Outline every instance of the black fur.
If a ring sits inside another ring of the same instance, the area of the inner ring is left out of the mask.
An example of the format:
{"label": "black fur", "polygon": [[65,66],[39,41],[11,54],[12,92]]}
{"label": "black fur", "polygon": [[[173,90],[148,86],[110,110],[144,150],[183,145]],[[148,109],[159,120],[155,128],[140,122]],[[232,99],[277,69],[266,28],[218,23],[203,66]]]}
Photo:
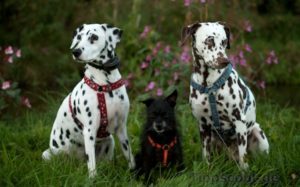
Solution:
{"label": "black fur", "polygon": [[[176,166],[177,171],[180,171],[184,169],[182,150],[181,146],[180,137],[177,129],[178,125],[176,121],[174,109],[176,104],[177,92],[176,89],[171,95],[165,98],[161,98],[155,99],[151,98],[143,101],[147,108],[147,120],[144,126],[143,131],[141,135],[141,139],[140,152],[135,156],[136,166],[135,170],[138,178],[145,173],[145,181],[152,181],[152,178],[149,178],[151,170],[156,167],[168,168]],[[173,147],[169,149],[168,154],[167,165],[168,166],[164,167],[162,163],[163,159],[163,150],[152,146],[147,137],[149,136],[157,144],[163,145],[168,144],[173,141],[176,136],[177,142]],[[158,124],[162,124],[162,127],[155,128],[154,123]],[[163,126],[163,121],[165,122]],[[162,132],[157,132],[162,130]]]}

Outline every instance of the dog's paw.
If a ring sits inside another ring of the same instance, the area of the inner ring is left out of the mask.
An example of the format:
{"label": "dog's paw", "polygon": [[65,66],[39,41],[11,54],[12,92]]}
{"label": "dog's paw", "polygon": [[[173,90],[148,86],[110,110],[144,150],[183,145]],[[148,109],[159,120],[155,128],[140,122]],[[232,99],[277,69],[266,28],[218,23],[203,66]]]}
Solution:
{"label": "dog's paw", "polygon": [[96,174],[97,176],[97,171],[96,170],[92,170],[90,171],[89,172],[89,178],[91,179],[95,178]]}
{"label": "dog's paw", "polygon": [[132,161],[128,163],[128,166],[130,170],[134,170],[136,167],[135,161],[133,159]]}
{"label": "dog's paw", "polygon": [[247,171],[249,167],[248,163],[241,163],[240,166],[241,169],[245,171],[246,169]]}
{"label": "dog's paw", "polygon": [[48,149],[44,151],[42,155],[43,160],[50,160],[52,155],[51,154],[50,150]]}

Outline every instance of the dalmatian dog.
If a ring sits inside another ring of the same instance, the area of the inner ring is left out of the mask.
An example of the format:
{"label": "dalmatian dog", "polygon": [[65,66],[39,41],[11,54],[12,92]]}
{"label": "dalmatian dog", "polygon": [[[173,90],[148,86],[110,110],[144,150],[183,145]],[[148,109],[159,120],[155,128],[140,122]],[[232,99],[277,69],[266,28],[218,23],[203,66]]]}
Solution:
{"label": "dalmatian dog", "polygon": [[75,30],[73,40],[71,46],[73,57],[78,62],[86,64],[85,69],[84,77],[64,100],[59,109],[50,135],[50,148],[44,151],[42,155],[43,159],[48,160],[54,155],[61,153],[66,153],[70,155],[75,155],[86,159],[90,177],[96,176],[96,160],[103,159],[112,160],[115,143],[112,134],[116,134],[120,142],[122,151],[128,162],[131,169],[135,167],[135,162],[128,139],[126,123],[130,105],[125,86],[122,81],[118,67],[119,61],[115,53],[115,49],[118,42],[120,42],[122,30],[107,24],[84,24]]}
{"label": "dalmatian dog", "polygon": [[262,152],[269,153],[269,144],[266,136],[264,132],[256,121],[256,104],[254,96],[250,90],[234,69],[228,70],[227,80],[220,80],[227,68],[231,65],[226,54],[225,49],[230,49],[230,32],[226,24],[218,22],[209,22],[205,23],[195,23],[183,28],[182,33],[182,46],[191,35],[192,39],[192,50],[194,62],[193,65],[194,70],[191,77],[191,82],[205,89],[213,88],[214,84],[219,80],[224,83],[220,87],[212,92],[215,102],[219,125],[219,129],[216,128],[215,123],[216,119],[212,116],[213,114],[208,93],[202,93],[191,83],[190,90],[190,95],[189,99],[193,115],[198,120],[201,139],[203,147],[203,158],[209,163],[213,149],[219,150],[225,147],[229,148],[230,155],[239,163],[238,166],[242,169],[247,169],[248,165],[244,159],[247,152],[258,153]]}

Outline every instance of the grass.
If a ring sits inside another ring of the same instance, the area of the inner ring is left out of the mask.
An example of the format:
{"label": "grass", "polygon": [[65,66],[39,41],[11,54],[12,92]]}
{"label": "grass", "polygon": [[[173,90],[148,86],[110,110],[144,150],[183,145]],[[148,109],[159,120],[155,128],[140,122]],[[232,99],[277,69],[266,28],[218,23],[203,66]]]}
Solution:
{"label": "grass", "polygon": [[[178,119],[181,125],[181,131],[183,138],[184,157],[187,168],[183,174],[176,176],[173,174],[158,179],[157,186],[264,186],[299,186],[300,168],[300,124],[299,111],[291,107],[281,107],[267,101],[259,102],[258,109],[258,120],[268,136],[271,148],[269,155],[255,158],[249,156],[250,169],[245,174],[240,173],[233,160],[228,160],[225,154],[214,157],[210,167],[202,160],[198,129],[187,102],[183,102],[177,106],[177,111]],[[127,164],[117,144],[113,162],[97,162],[97,168],[98,174],[94,181],[88,178],[86,163],[85,161],[72,158],[62,155],[57,156],[49,162],[42,161],[41,154],[48,146],[49,136],[53,121],[60,102],[53,99],[47,99],[47,112],[36,111],[32,111],[21,117],[12,121],[1,121],[0,124],[0,186],[144,186],[141,182],[135,180],[127,168]],[[142,113],[144,108],[142,104],[133,101],[132,104],[128,124],[128,129],[134,153],[136,152],[139,144],[139,133],[144,120]]]}

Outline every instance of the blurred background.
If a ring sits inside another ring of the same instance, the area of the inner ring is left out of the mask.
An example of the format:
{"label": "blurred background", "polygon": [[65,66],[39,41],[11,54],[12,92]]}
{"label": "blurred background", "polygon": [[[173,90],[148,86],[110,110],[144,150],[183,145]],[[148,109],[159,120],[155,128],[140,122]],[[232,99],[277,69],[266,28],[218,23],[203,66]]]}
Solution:
{"label": "blurred background", "polygon": [[292,106],[299,107],[300,65],[299,59],[300,39],[300,0],[228,0],[224,1],[212,0],[126,0],[70,0],[66,1],[56,0],[1,0],[0,8],[0,118],[12,118],[29,110],[36,110],[47,111],[47,100],[54,98],[61,102],[64,97],[77,83],[81,79],[84,67],[73,60],[69,49],[74,29],[84,23],[110,23],[124,30],[123,37],[117,48],[117,53],[121,61],[120,71],[127,83],[127,87],[130,99],[134,101],[144,95],[163,95],[169,87],[176,85],[179,89],[181,102],[188,103],[189,81],[192,68],[192,57],[189,43],[184,47],[179,46],[181,30],[184,26],[199,21],[222,21],[227,23],[231,29],[231,49],[227,51],[233,64],[238,70],[246,82],[254,91],[257,98],[264,101],[278,102],[283,106]]}

